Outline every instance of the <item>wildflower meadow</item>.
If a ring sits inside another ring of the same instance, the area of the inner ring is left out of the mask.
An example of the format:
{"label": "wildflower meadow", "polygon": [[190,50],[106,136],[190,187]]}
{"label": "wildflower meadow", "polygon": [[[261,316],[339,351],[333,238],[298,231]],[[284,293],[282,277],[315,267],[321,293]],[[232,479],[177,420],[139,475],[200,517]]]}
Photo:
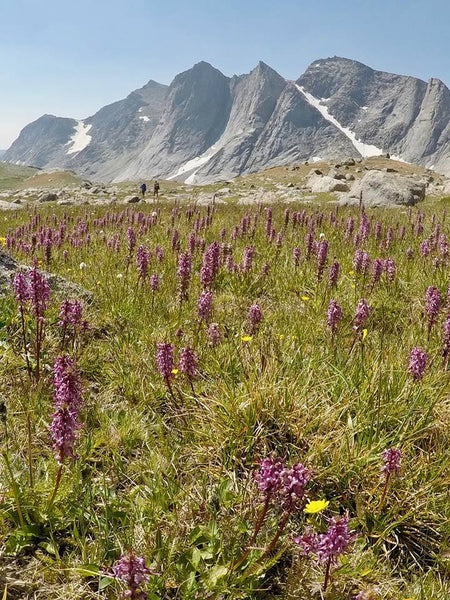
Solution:
{"label": "wildflower meadow", "polygon": [[[188,201],[135,206],[61,207],[24,210],[0,222],[3,249],[24,265],[3,289],[0,298],[1,387],[0,392],[0,589],[4,599],[242,599],[443,600],[450,597],[449,459],[450,433],[450,253],[448,202],[426,203],[423,208],[369,209],[320,204],[201,206]],[[50,272],[78,285],[79,293],[54,290]]]}

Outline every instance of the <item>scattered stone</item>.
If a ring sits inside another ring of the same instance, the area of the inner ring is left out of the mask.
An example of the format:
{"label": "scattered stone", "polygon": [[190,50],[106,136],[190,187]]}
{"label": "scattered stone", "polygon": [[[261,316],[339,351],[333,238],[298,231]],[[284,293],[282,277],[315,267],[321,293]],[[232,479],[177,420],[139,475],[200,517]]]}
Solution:
{"label": "scattered stone", "polygon": [[0,210],[6,211],[7,210],[17,210],[23,208],[23,204],[18,204],[14,202],[9,202],[2,200],[0,200]]}
{"label": "scattered stone", "polygon": [[39,200],[39,202],[55,202],[58,200],[58,196],[56,193],[48,192],[40,195]]}
{"label": "scattered stone", "polygon": [[313,175],[308,178],[307,184],[310,188],[312,193],[321,193],[344,192],[348,192],[349,188],[347,184],[340,180],[338,180],[328,176],[321,176]]}
{"label": "scattered stone", "polygon": [[224,195],[228,195],[232,193],[232,189],[228,187],[224,187],[219,189],[215,192],[215,194],[220,196]]}
{"label": "scattered stone", "polygon": [[124,204],[137,203],[141,202],[140,201],[140,197],[135,195],[131,195],[126,197],[125,197],[123,201]]}
{"label": "scattered stone", "polygon": [[395,169],[391,167],[387,167],[383,169],[382,168],[383,172],[390,173],[397,173],[399,172]]}

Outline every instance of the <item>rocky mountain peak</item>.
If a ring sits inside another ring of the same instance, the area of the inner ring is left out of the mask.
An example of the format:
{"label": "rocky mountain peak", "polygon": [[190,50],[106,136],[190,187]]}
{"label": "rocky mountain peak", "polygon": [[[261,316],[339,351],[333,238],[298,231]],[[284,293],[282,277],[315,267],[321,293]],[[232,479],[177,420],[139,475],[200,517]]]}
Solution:
{"label": "rocky mountain peak", "polygon": [[440,79],[432,78],[426,83],[420,79],[375,70],[355,60],[336,56],[314,61],[296,82],[290,82],[261,60],[250,73],[228,78],[208,62],[202,61],[176,76],[168,87],[150,79],[142,88],[132,92],[124,99],[104,107],[92,116],[82,121],[46,115],[25,127],[3,158],[8,161],[21,162],[41,167],[59,167],[72,169],[89,178],[107,181],[146,177],[173,178],[195,183],[230,177],[269,166],[297,161],[381,155],[385,153],[450,174],[450,92]]}

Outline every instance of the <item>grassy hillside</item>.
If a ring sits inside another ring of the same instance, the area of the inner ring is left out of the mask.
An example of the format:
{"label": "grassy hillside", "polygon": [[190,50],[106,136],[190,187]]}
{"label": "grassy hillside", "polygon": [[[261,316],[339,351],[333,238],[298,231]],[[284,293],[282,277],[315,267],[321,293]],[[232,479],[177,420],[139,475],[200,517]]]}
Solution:
{"label": "grassy hillside", "polygon": [[0,588],[8,599],[116,599],[121,597],[158,599],[335,600],[444,600],[450,597],[448,470],[449,451],[450,327],[448,203],[417,209],[358,211],[292,203],[289,207],[237,206],[200,207],[184,203],[136,207],[52,207],[36,213],[14,214],[0,224],[0,235],[15,257],[68,278],[93,292],[93,302],[59,308],[65,297],[46,293],[42,282],[29,297],[22,307],[9,291],[1,298],[0,460]]}
{"label": "grassy hillside", "polygon": [[37,169],[0,162],[0,190],[17,189],[26,180],[32,176],[37,172]]}

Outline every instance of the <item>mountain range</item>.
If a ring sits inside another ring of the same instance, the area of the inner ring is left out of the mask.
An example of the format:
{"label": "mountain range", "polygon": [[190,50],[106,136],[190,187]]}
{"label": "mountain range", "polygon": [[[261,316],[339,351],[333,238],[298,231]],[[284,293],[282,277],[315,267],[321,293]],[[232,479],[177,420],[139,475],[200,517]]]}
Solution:
{"label": "mountain range", "polygon": [[192,184],[210,182],[277,165],[349,157],[358,158],[389,153],[394,158],[419,164],[450,176],[450,91],[441,80],[433,78],[426,82],[413,77],[377,71],[357,61],[339,57],[316,60],[296,81],[287,80],[262,61],[250,73],[229,78],[206,62],[201,62],[175,77],[169,87],[151,80],[143,87],[130,93],[126,98],[102,108],[92,116],[83,120],[44,115],[24,128],[3,157],[5,161],[45,168],[66,168],[98,181],[116,181],[155,178],[174,179]]}

